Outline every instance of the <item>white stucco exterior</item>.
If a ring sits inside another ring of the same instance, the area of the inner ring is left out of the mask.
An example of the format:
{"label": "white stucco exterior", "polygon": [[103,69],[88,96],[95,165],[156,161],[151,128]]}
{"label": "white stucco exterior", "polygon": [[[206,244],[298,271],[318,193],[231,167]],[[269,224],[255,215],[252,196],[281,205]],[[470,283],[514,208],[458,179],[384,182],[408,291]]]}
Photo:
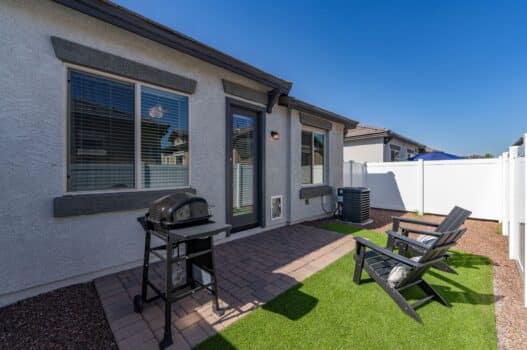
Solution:
{"label": "white stucco exterior", "polygon": [[343,154],[344,156],[344,161],[350,161],[350,160],[363,163],[366,162],[384,162],[384,148],[383,137],[377,137],[379,138],[374,138],[362,140],[348,141],[345,142]]}
{"label": "white stucco exterior", "polygon": [[[57,4],[46,1],[7,1],[0,3],[0,46],[3,52],[0,67],[0,93],[1,98],[0,115],[0,156],[2,199],[0,216],[3,223],[0,236],[0,244],[3,248],[0,257],[0,306],[45,291],[137,265],[141,261],[144,238],[135,218],[146,211],[140,210],[61,218],[53,217],[53,198],[64,195],[66,180],[66,86],[66,65],[55,56],[49,36],[55,36],[197,80],[197,89],[190,97],[190,184],[214,207],[215,221],[225,222],[225,111],[226,95],[222,86],[223,78],[263,91],[265,87],[242,77]],[[276,105],[271,113],[266,115],[265,222],[267,229],[324,215],[320,197],[310,199],[308,204],[299,198],[301,178],[300,167],[300,137],[301,127],[298,112]],[[327,164],[328,184],[334,187],[342,186],[343,142],[343,125],[334,123],[328,134]],[[272,195],[283,195],[283,218],[271,221],[270,204]],[[282,134],[280,140],[271,140],[269,134],[272,129]],[[326,198],[328,208],[333,206],[332,199]]]}
{"label": "white stucco exterior", "polygon": [[408,149],[414,150],[417,155],[419,147],[417,145],[396,137],[392,137],[388,143],[384,144],[384,137],[380,136],[381,137],[375,137],[356,140],[345,140],[343,155],[344,157],[344,161],[354,161],[363,163],[366,162],[388,162],[392,161],[391,158],[390,145],[394,145],[400,147],[400,160],[407,160]]}

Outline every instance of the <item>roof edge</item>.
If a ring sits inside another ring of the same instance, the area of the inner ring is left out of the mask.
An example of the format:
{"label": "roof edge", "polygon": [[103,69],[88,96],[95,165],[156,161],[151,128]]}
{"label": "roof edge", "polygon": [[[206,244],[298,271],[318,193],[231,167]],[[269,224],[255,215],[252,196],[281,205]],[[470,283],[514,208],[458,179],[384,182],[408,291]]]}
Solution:
{"label": "roof edge", "polygon": [[365,128],[378,129],[378,131],[372,131],[372,132],[359,135],[347,136],[345,137],[345,141],[362,140],[380,137],[389,137],[394,138],[392,137],[398,138],[404,141],[415,145],[420,148],[425,148],[427,146],[409,138],[393,131],[389,129],[372,127],[368,126],[364,126]]}
{"label": "roof edge", "polygon": [[378,132],[367,134],[352,136],[345,136],[345,141],[365,140],[370,139],[382,137],[387,137],[389,136],[387,132],[385,131],[383,132]]}
{"label": "roof edge", "polygon": [[284,94],[288,94],[292,87],[292,82],[282,79],[257,68],[198,41],[159,23],[149,19],[135,12],[109,1],[95,0],[53,0],[54,2],[80,12],[138,35],[189,55],[257,82],[277,90]]}
{"label": "roof edge", "polygon": [[279,99],[279,105],[284,106],[303,112],[307,113],[338,123],[343,124],[347,128],[355,128],[358,122],[341,115],[335,113],[313,105],[290,96],[282,95]]}
{"label": "roof edge", "polygon": [[391,131],[390,129],[388,132],[390,135],[390,136],[399,138],[406,142],[411,143],[419,147],[420,148],[425,148],[426,146],[416,141],[399,134]]}

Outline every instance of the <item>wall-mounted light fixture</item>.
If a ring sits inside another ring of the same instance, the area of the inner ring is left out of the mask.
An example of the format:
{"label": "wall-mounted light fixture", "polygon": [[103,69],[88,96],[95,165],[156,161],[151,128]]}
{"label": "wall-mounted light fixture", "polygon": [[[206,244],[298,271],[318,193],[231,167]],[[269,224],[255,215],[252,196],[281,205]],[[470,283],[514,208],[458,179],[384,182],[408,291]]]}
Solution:
{"label": "wall-mounted light fixture", "polygon": [[279,140],[280,138],[280,134],[276,131],[271,131],[270,134],[272,139],[275,140]]}

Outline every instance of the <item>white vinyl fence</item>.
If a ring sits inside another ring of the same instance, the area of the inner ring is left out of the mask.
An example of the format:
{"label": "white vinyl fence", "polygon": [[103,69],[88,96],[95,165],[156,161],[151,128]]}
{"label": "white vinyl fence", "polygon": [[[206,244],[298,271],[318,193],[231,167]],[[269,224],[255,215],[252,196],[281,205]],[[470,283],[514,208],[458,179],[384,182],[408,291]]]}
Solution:
{"label": "white vinyl fence", "polygon": [[[520,271],[524,277],[524,303],[527,308],[527,273],[526,262],[527,242],[525,231],[525,220],[527,208],[525,204],[527,196],[525,150],[524,146],[514,146],[498,158],[437,161],[420,161],[377,163],[361,163],[350,161],[344,163],[344,186],[370,187],[371,206],[376,208],[445,215],[456,205],[472,211],[472,218],[501,221],[503,234],[509,237],[509,257],[517,261]],[[527,141],[527,133],[524,140]]]}

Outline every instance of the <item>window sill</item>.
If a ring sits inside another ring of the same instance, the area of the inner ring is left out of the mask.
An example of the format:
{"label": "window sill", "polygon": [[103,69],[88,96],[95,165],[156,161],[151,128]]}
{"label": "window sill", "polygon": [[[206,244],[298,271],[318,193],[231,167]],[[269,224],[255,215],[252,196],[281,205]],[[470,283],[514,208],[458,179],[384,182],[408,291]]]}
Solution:
{"label": "window sill", "polygon": [[160,197],[177,192],[189,192],[196,193],[195,189],[189,188],[142,191],[113,192],[105,193],[84,194],[72,195],[70,194],[59,197],[53,198],[53,217],[67,217],[121,211],[134,210],[148,208],[151,202]]}
{"label": "window sill", "polygon": [[333,191],[332,187],[328,185],[303,185],[306,187],[301,188],[299,192],[300,198],[301,199],[306,199],[327,195],[332,193]]}

